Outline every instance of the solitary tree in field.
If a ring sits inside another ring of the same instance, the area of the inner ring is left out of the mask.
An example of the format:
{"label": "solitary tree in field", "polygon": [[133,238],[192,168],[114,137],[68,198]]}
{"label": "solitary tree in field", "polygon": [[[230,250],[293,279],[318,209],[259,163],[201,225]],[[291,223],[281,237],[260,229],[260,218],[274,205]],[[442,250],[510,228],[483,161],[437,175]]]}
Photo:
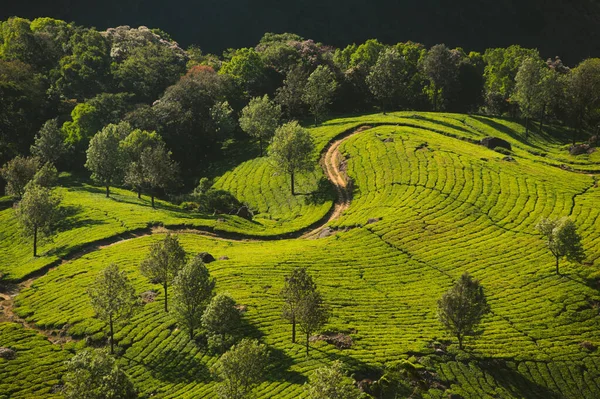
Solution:
{"label": "solitary tree in field", "polygon": [[142,262],[140,267],[142,274],[151,280],[152,282],[162,284],[164,291],[164,304],[165,312],[168,312],[168,287],[173,281],[186,262],[186,255],[185,251],[180,244],[177,236],[172,236],[169,232],[163,240],[152,244],[148,257]]}
{"label": "solitary tree in field", "polygon": [[311,276],[307,273],[306,268],[295,268],[289,276],[285,276],[285,285],[281,292],[285,302],[283,309],[283,317],[292,324],[292,343],[295,343],[296,337],[296,322],[300,304],[302,299],[311,293],[316,291],[316,285]]}
{"label": "solitary tree in field", "polygon": [[281,107],[270,100],[267,94],[263,97],[258,97],[252,98],[247,106],[242,109],[239,121],[242,130],[251,136],[258,139],[260,150],[260,156],[263,156],[263,141],[270,140],[279,124],[281,117]]}
{"label": "solitary tree in field", "polygon": [[317,369],[309,376],[308,382],[304,384],[304,389],[307,395],[307,399],[358,399],[362,397],[362,392],[356,386],[351,378],[346,376],[343,363],[336,359],[331,365]]}
{"label": "solitary tree in field", "polygon": [[6,194],[20,200],[24,194],[26,185],[34,178],[39,166],[39,162],[37,158],[33,157],[27,157],[17,156],[6,164],[0,170],[0,175],[6,182]]}
{"label": "solitary tree in field", "polygon": [[315,127],[319,123],[327,112],[328,107],[331,103],[336,90],[338,86],[334,75],[328,67],[323,65],[319,65],[308,78],[302,97],[304,103],[308,106],[310,111],[314,115]]}
{"label": "solitary tree in field", "polygon": [[92,137],[87,152],[87,160],[84,166],[92,172],[92,179],[98,183],[106,187],[106,197],[110,196],[110,186],[119,181],[123,175],[123,171],[124,165],[122,152],[120,146],[121,137],[119,135],[118,125],[110,124]]}
{"label": "solitary tree in field", "polygon": [[380,54],[375,65],[371,69],[371,71],[367,77],[366,81],[371,92],[377,100],[381,102],[383,114],[385,114],[388,107],[393,100],[398,98],[405,90],[402,73],[405,68],[405,60],[398,52],[395,48],[390,48]]}
{"label": "solitary tree in field", "polygon": [[92,306],[95,312],[97,317],[109,325],[110,333],[110,353],[114,354],[114,324],[124,322],[130,319],[139,303],[133,286],[130,282],[125,271],[121,271],[115,263],[110,265],[99,274],[94,283],[88,290]]}
{"label": "solitary tree in field", "polygon": [[559,260],[564,257],[571,261],[581,262],[585,257],[580,235],[577,232],[575,223],[567,217],[557,219],[542,219],[536,226],[537,230],[544,236],[547,246],[556,259],[556,273],[560,275],[559,268]]}
{"label": "solitary tree in field", "polygon": [[241,319],[239,310],[236,307],[235,301],[228,295],[221,293],[213,297],[203,314],[202,319],[202,326],[206,329],[209,336],[209,340],[210,346],[217,347],[224,351],[227,341],[227,335],[232,333],[239,327]]}
{"label": "solitary tree in field", "polygon": [[323,300],[321,295],[317,290],[309,293],[300,300],[297,310],[297,320],[300,330],[306,335],[306,355],[309,356],[309,341],[311,334],[312,334],[322,328],[328,321],[330,316],[330,312]]}
{"label": "solitary tree in field", "polygon": [[290,174],[291,180],[291,194],[295,195],[294,185],[295,174],[301,172],[314,170],[314,162],[312,158],[312,153],[314,150],[314,142],[308,131],[300,126],[297,121],[293,121],[280,126],[276,131],[269,149],[269,155],[278,168]]}
{"label": "solitary tree in field", "polygon": [[260,344],[257,340],[244,339],[222,355],[217,363],[216,368],[217,374],[220,378],[220,382],[217,387],[217,391],[220,397],[224,399],[243,399],[248,398],[253,388],[265,378],[265,369],[268,363],[268,352],[267,348],[264,344]]}
{"label": "solitary tree in field", "polygon": [[33,255],[37,257],[37,244],[40,236],[49,237],[53,232],[52,228],[58,216],[58,211],[61,198],[50,189],[34,184],[28,184],[22,199],[17,205],[15,209],[15,214],[25,234],[33,238]]}
{"label": "solitary tree in field", "polygon": [[34,144],[31,147],[31,153],[41,159],[44,163],[48,162],[55,164],[66,151],[66,147],[64,143],[64,138],[59,126],[57,119],[51,119],[44,124],[36,136]]}
{"label": "solitary tree in field", "polygon": [[84,349],[76,354],[67,364],[67,372],[63,378],[64,382],[63,395],[68,399],[132,399],[137,397],[134,387],[128,376],[123,372],[112,357],[104,350]]}
{"label": "solitary tree in field", "polygon": [[159,189],[166,189],[176,184],[179,169],[178,164],[171,159],[171,153],[162,142],[154,147],[147,148],[143,151],[140,158],[141,168],[146,184],[150,190],[152,208],[155,208],[155,197]]}
{"label": "solitary tree in field", "polygon": [[483,289],[478,280],[474,280],[466,271],[450,290],[442,296],[438,303],[438,317],[445,328],[458,339],[460,349],[463,350],[463,342],[465,337],[475,335],[476,329],[484,315],[490,311]]}
{"label": "solitary tree in field", "polygon": [[199,257],[195,257],[188,262],[178,273],[173,283],[174,289],[174,308],[179,320],[185,325],[189,333],[190,339],[193,339],[195,329],[201,325],[202,315],[212,295],[215,284],[214,278],[211,278],[208,270],[205,265]]}
{"label": "solitary tree in field", "polygon": [[526,58],[521,65],[515,78],[515,90],[511,98],[518,103],[522,114],[526,118],[525,129],[525,138],[528,138],[529,128],[529,119],[538,113],[542,99],[541,85],[542,71],[546,66],[540,59],[530,58]]}

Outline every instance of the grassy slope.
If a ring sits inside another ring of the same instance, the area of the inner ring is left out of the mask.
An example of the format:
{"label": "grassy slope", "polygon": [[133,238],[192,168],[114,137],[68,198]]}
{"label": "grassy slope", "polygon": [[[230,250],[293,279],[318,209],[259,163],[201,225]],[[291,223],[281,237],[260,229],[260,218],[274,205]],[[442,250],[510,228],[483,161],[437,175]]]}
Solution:
{"label": "grassy slope", "polygon": [[[266,242],[230,242],[186,234],[180,238],[190,252],[205,251],[231,259],[210,264],[211,271],[218,280],[217,290],[230,292],[239,303],[247,305],[245,333],[261,337],[272,347],[275,368],[258,390],[259,397],[297,397],[308,371],[339,357],[355,370],[365,370],[425,349],[429,341],[445,336],[436,321],[435,308],[437,299],[464,270],[478,277],[486,287],[493,313],[485,319],[483,337],[468,344],[472,352],[456,361],[445,359],[432,365],[445,385],[467,397],[599,397],[600,357],[581,348],[580,343],[587,340],[600,346],[598,312],[589,303],[600,294],[584,284],[581,278],[600,266],[600,229],[597,206],[600,195],[590,176],[565,172],[545,164],[574,161],[558,149],[563,144],[547,142],[544,137],[532,136],[530,146],[510,137],[522,137],[522,126],[508,122],[455,115],[397,114],[384,117],[378,115],[335,120],[313,131],[321,147],[334,136],[355,125],[392,122],[400,125],[377,128],[349,139],[340,149],[348,159],[348,173],[355,181],[354,203],[341,219],[332,224],[341,230],[327,239]],[[209,369],[216,359],[194,346],[161,309],[160,301],[147,305],[131,324],[117,334],[125,354],[121,359],[143,394],[164,397],[214,396]],[[60,328],[67,324],[71,334],[102,336],[102,326],[94,320],[84,290],[98,271],[114,260],[129,271],[140,293],[154,287],[140,277],[137,266],[156,236],[122,242],[58,267],[18,296],[19,314],[41,327]],[[289,327],[279,319],[281,304],[278,295],[285,274],[297,265],[309,266],[335,314],[328,329],[352,331],[353,348],[341,351],[323,343],[317,344],[307,360],[301,346],[289,344]],[[305,204],[286,200],[275,188],[286,180],[273,184],[264,159],[246,162],[216,183],[238,193],[254,207],[277,204],[269,213],[273,219],[287,220],[297,228],[312,220],[294,217]],[[565,263],[561,266],[567,277],[554,276],[552,260],[532,228],[540,216],[572,214],[581,228],[592,267]],[[134,213],[123,229],[166,218],[167,210],[148,215],[148,209],[136,205],[115,209],[113,199],[102,209],[102,195],[84,189],[89,202],[83,205],[86,216],[93,205],[124,221],[130,211]],[[502,136],[512,141],[516,163],[501,161],[503,155],[447,136],[477,139],[485,135]],[[0,384],[0,397],[17,381],[15,364],[5,362],[7,384]],[[28,342],[43,355],[58,349],[52,345],[37,345],[40,336],[27,335]],[[61,370],[43,369],[49,379],[57,379]],[[599,165],[577,160],[581,169],[593,169]],[[431,390],[428,397],[446,397],[442,390]],[[543,147],[549,155],[542,157],[531,154]],[[369,218],[382,218],[378,223],[366,224]],[[14,397],[28,397],[24,391],[14,393]],[[416,149],[426,141],[429,149]],[[41,394],[48,386],[34,388]]]}

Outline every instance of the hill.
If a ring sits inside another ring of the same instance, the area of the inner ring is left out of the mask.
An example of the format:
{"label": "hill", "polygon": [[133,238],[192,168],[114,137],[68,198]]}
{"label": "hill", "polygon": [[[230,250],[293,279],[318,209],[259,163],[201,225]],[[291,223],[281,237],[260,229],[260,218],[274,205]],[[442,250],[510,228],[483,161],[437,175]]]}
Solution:
{"label": "hill", "polygon": [[[105,199],[101,189],[63,176],[61,189],[69,214],[55,241],[42,248],[43,256],[33,260],[12,220],[12,208],[0,211],[0,272],[7,275],[0,318],[0,346],[16,348],[17,360],[0,360],[0,398],[54,397],[64,369],[63,361],[82,346],[104,340],[103,325],[95,320],[85,292],[99,270],[114,261],[126,270],[139,293],[158,288],[141,276],[138,267],[152,243],[164,236],[167,228],[177,232],[186,250],[192,254],[207,251],[219,260],[208,265],[220,292],[227,292],[246,308],[244,334],[261,338],[270,347],[273,366],[266,381],[257,388],[257,397],[297,398],[310,371],[337,358],[345,361],[357,379],[379,379],[385,367],[404,359],[418,371],[412,376],[415,386],[422,384],[424,398],[445,398],[452,393],[467,398],[594,398],[600,396],[599,322],[597,273],[600,262],[598,152],[573,158],[566,150],[567,136],[557,127],[551,136],[535,131],[525,140],[523,125],[508,120],[466,115],[403,112],[386,115],[377,114],[331,120],[310,131],[318,144],[315,159],[323,154],[325,170],[306,175],[298,182],[304,194],[317,193],[321,177],[336,175],[337,188],[349,204],[340,212],[331,213],[333,202],[328,196],[288,195],[287,180],[262,157],[241,164],[217,178],[215,186],[229,190],[259,212],[251,223],[235,216],[220,218],[187,212],[162,201],[156,211],[126,190],[116,190],[115,198]],[[218,358],[193,344],[170,316],[161,311],[161,293],[116,335],[121,363],[144,398],[216,397],[210,369]],[[280,319],[282,278],[296,266],[308,267],[335,315],[324,331],[351,337],[351,348],[341,349],[321,341],[314,342],[308,359],[301,345],[290,344],[290,327]],[[483,334],[460,351],[442,329],[436,317],[436,301],[465,270],[481,281],[493,311],[483,322]],[[585,265],[562,262],[563,276],[555,275],[553,259],[534,227],[539,218],[569,216],[577,223],[588,256]],[[496,136],[512,143],[510,157],[476,144],[484,136]]]}

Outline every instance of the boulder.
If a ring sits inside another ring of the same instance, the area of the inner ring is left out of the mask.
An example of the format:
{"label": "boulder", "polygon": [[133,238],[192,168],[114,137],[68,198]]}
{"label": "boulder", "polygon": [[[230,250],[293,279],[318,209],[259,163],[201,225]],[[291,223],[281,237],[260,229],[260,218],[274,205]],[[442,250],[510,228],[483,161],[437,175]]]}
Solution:
{"label": "boulder", "polygon": [[218,258],[220,259],[219,260],[223,261],[224,260],[229,260],[229,257],[227,256],[222,256]]}
{"label": "boulder", "polygon": [[372,224],[377,222],[381,220],[381,218],[370,218],[367,220],[367,224]]}
{"label": "boulder", "polygon": [[600,144],[600,137],[599,135],[595,135],[591,137],[590,137],[589,141],[588,141],[591,146],[599,146]]}
{"label": "boulder", "polygon": [[149,291],[144,292],[141,294],[142,302],[145,303],[149,303],[154,302],[157,295],[157,292],[151,290]]}
{"label": "boulder", "polygon": [[575,156],[585,154],[590,150],[590,145],[588,144],[575,144],[577,145],[572,145],[569,150],[570,155],[574,155]]}
{"label": "boulder", "polygon": [[213,256],[207,252],[202,252],[197,255],[197,256],[203,263],[207,264],[215,261],[215,260],[214,256]]}
{"label": "boulder", "polygon": [[4,347],[0,347],[0,358],[2,358],[6,360],[12,360],[16,358],[16,353],[14,350]]}
{"label": "boulder", "polygon": [[246,206],[241,206],[236,213],[236,215],[243,218],[248,220],[252,220],[253,216],[254,216],[252,211]]}
{"label": "boulder", "polygon": [[511,162],[516,162],[516,160],[511,156],[504,156],[506,157],[502,158],[502,161]]}
{"label": "boulder", "polygon": [[480,141],[480,145],[493,150],[494,149],[498,147],[507,149],[508,150],[512,150],[511,144],[505,140],[495,137],[489,136],[484,138]]}
{"label": "boulder", "polygon": [[325,238],[331,236],[334,232],[331,228],[327,227],[320,232],[318,237],[321,238]]}
{"label": "boulder", "polygon": [[385,143],[387,143],[394,142],[394,138],[393,137],[390,137],[386,138],[382,141]]}

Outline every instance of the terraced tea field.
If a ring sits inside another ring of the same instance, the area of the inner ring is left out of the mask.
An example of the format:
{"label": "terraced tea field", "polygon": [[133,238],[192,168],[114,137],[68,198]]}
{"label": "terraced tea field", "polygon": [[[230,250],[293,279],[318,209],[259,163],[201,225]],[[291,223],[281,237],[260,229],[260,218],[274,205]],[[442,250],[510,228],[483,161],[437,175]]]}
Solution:
{"label": "terraced tea field", "polygon": [[[534,134],[525,141],[523,126],[510,121],[450,114],[397,113],[336,119],[311,130],[328,175],[348,176],[349,186],[338,182],[340,192],[352,201],[331,219],[332,200],[326,195],[289,195],[286,176],[278,174],[265,159],[251,160],[224,174],[214,185],[230,191],[259,212],[253,222],[188,213],[164,202],[156,211],[125,190],[115,190],[115,198],[107,199],[93,186],[68,182],[61,189],[67,206],[75,207],[55,241],[42,247],[49,253],[34,260],[19,235],[10,208],[0,212],[0,270],[14,283],[34,277],[4,293],[4,321],[12,310],[15,322],[0,323],[0,345],[16,349],[17,360],[0,360],[0,398],[59,397],[56,389],[64,370],[63,361],[88,342],[100,342],[105,335],[102,324],[95,320],[85,291],[98,272],[113,261],[126,269],[138,292],[158,289],[157,302],[148,303],[116,337],[121,355],[118,361],[132,378],[142,397],[169,398],[216,397],[210,368],[218,358],[192,342],[162,310],[162,291],[142,277],[137,267],[154,241],[162,238],[165,230],[148,228],[160,224],[180,229],[181,242],[191,254],[206,251],[219,260],[207,265],[217,281],[217,291],[229,293],[245,307],[243,334],[260,338],[271,350],[272,365],[267,378],[255,391],[258,398],[302,398],[302,385],[311,371],[338,358],[346,363],[358,379],[379,377],[384,364],[402,359],[421,363],[436,376],[423,398],[447,398],[450,392],[468,398],[600,398],[599,312],[600,292],[594,282],[600,268],[600,191],[595,173],[600,169],[596,153],[581,158],[572,157],[563,149],[568,137]],[[308,359],[301,344],[290,344],[290,327],[280,319],[282,278],[297,266],[307,266],[334,312],[326,330],[347,333],[354,342],[348,350],[321,342],[314,342]],[[483,334],[461,351],[452,343],[443,354],[433,352],[432,341],[452,339],[441,328],[436,316],[436,301],[465,270],[481,280],[493,312],[483,320]],[[587,257],[584,265],[561,262],[562,277],[554,273],[554,261],[534,227],[541,217],[572,216],[582,234]],[[511,141],[513,161],[503,160],[506,156],[473,143],[487,135]],[[320,170],[298,179],[300,193],[313,193],[325,173]]]}

